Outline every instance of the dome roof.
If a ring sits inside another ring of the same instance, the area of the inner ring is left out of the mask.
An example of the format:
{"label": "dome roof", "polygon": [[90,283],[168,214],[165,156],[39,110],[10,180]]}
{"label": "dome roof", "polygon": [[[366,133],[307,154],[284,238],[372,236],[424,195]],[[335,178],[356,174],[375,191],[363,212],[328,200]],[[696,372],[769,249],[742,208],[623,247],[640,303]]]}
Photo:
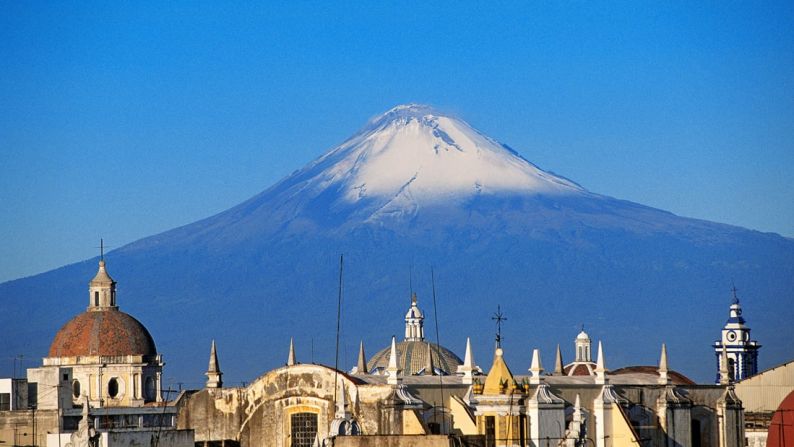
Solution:
{"label": "dome roof", "polygon": [[783,399],[773,416],[768,429],[767,438],[767,446],[772,447],[782,447],[786,445],[785,439],[788,438],[789,442],[794,436],[794,390]]}
{"label": "dome roof", "polygon": [[[453,352],[442,346],[424,341],[417,340],[411,341],[406,340],[396,344],[398,365],[404,375],[411,375],[415,374],[426,367],[427,361],[428,343],[433,353],[433,363],[435,368],[439,368],[449,374],[455,374],[458,366],[462,365],[463,361]],[[388,365],[391,347],[388,346],[375,354],[369,361],[367,367],[369,371],[380,367],[385,369]]]}
{"label": "dome roof", "polygon": [[[644,374],[649,376],[654,379],[659,376],[658,370],[658,366],[629,366],[610,371],[610,375],[637,374]],[[667,372],[672,383],[678,385],[695,385],[695,382],[684,375],[676,371],[671,370]]]}
{"label": "dome roof", "polygon": [[590,340],[589,335],[583,330],[577,335],[576,340]]}
{"label": "dome roof", "polygon": [[149,332],[141,323],[131,316],[123,312],[115,310],[87,311],[78,315],[65,324],[57,333],[50,347],[48,357],[104,356],[149,355],[157,355],[155,343]]}
{"label": "dome roof", "polygon": [[574,362],[570,364],[565,366],[563,370],[564,375],[571,376],[595,376],[595,370],[597,366],[595,362]]}

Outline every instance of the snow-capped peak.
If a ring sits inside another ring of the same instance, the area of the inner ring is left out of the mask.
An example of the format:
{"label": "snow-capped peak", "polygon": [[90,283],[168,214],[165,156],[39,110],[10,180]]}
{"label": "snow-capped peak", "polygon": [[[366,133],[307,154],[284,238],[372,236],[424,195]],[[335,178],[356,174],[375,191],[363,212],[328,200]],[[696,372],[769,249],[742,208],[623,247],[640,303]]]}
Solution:
{"label": "snow-capped peak", "polygon": [[581,187],[570,181],[539,169],[507,147],[477,131],[462,120],[440,113],[428,106],[416,104],[399,105],[371,120],[360,132],[324,156],[310,167],[315,187],[325,189],[333,184],[341,194],[340,199],[349,203],[373,199],[391,208],[412,207],[436,202],[463,199],[476,195],[515,194],[574,194],[584,192]]}

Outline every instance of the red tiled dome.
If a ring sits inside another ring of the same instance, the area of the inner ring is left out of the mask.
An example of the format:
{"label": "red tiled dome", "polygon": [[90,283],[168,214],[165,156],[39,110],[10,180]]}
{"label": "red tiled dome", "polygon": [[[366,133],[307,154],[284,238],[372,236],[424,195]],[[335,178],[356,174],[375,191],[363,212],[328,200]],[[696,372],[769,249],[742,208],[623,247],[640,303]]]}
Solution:
{"label": "red tiled dome", "polygon": [[148,355],[157,355],[156,347],[153,339],[145,327],[133,317],[123,312],[115,310],[106,310],[102,311],[87,311],[75,317],[64,325],[57,333],[51,345],[48,357],[103,356]]}
{"label": "red tiled dome", "polygon": [[784,447],[791,444],[791,440],[794,439],[794,392],[790,392],[783,400],[773,415],[768,429],[766,446],[771,447]]}

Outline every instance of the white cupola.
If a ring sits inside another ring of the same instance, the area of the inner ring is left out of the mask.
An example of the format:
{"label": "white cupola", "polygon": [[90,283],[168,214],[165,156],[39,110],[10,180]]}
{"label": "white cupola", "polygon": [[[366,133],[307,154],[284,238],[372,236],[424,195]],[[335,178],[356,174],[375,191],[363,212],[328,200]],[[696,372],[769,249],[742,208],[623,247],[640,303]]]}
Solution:
{"label": "white cupola", "polygon": [[411,299],[411,305],[405,317],[405,341],[424,341],[424,336],[423,323],[424,317],[417,305],[417,297],[415,293],[413,293]]}

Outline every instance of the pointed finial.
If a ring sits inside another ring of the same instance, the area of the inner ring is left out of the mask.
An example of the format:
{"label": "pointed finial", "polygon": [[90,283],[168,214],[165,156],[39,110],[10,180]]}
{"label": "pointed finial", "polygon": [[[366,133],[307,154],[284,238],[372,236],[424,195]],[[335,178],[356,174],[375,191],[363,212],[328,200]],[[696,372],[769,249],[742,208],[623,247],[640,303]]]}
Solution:
{"label": "pointed finial", "polygon": [[347,405],[346,398],[347,397],[345,391],[344,381],[340,379],[339,382],[338,393],[338,397],[336,403],[336,417],[345,419],[346,415],[346,409]]}
{"label": "pointed finial", "polygon": [[435,375],[435,370],[433,361],[432,356],[433,355],[430,343],[427,343],[427,356],[425,370],[425,375]]}
{"label": "pointed finial", "polygon": [[464,360],[464,364],[458,367],[458,374],[462,373],[462,383],[467,384],[473,384],[473,374],[476,368],[474,362],[473,352],[472,351],[470,339],[468,336],[467,339]]}
{"label": "pointed finial", "polygon": [[532,374],[530,378],[530,383],[535,384],[539,384],[542,379],[541,375],[543,370],[539,349],[535,348],[533,352],[531,363],[529,370]]}
{"label": "pointed finial", "polygon": [[222,372],[220,371],[215,341],[213,338],[211,345],[211,349],[208,367],[208,371],[204,374],[207,376],[206,388],[222,388]]}
{"label": "pointed finial", "polygon": [[738,289],[736,288],[734,283],[732,281],[731,293],[732,291],[732,304],[739,304],[739,300],[737,295]]}
{"label": "pointed finial", "polygon": [[363,339],[360,343],[360,348],[358,357],[357,368],[357,374],[367,374],[368,372],[367,367],[367,363],[364,350]]}
{"label": "pointed finial", "polygon": [[411,301],[412,306],[416,306],[417,302],[417,296],[415,292],[412,292]]}
{"label": "pointed finial", "polygon": [[729,385],[731,382],[728,357],[726,348],[723,344],[720,363],[719,378],[719,385]]}
{"label": "pointed finial", "polygon": [[658,370],[659,376],[659,383],[665,385],[671,383],[668,374],[668,362],[667,355],[666,344],[662,343],[661,353]]}
{"label": "pointed finial", "polygon": [[103,238],[100,238],[100,260],[104,261],[104,245]]}
{"label": "pointed finial", "polygon": [[392,339],[388,366],[385,372],[388,374],[387,383],[391,385],[396,385],[400,383],[400,379],[398,375],[399,371],[397,364],[397,357],[396,340],[393,335]]}
{"label": "pointed finial", "polygon": [[605,361],[603,353],[602,344],[600,340],[598,344],[598,349],[596,367],[595,371],[596,373],[596,384],[606,384],[606,374]]}
{"label": "pointed finial", "polygon": [[289,354],[288,355],[287,366],[294,366],[296,363],[296,359],[294,347],[294,341],[292,336],[290,340]]}
{"label": "pointed finial", "polygon": [[561,351],[560,346],[561,345],[557,344],[555,362],[554,375],[562,375],[563,373],[563,363]]}

